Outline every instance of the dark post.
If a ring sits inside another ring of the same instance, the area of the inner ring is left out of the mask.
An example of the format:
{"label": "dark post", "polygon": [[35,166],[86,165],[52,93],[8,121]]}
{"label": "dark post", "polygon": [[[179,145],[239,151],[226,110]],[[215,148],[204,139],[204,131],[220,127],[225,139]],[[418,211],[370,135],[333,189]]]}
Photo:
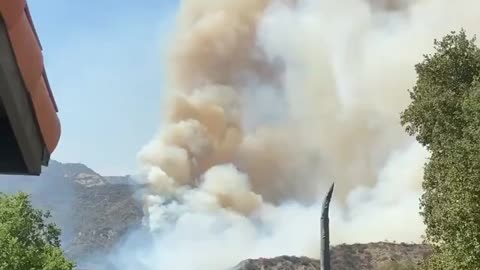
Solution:
{"label": "dark post", "polygon": [[321,239],[320,248],[321,254],[320,260],[321,266],[321,270],[331,270],[330,263],[330,252],[329,229],[329,207],[333,192],[334,188],[334,184],[332,184],[323,203],[321,219]]}

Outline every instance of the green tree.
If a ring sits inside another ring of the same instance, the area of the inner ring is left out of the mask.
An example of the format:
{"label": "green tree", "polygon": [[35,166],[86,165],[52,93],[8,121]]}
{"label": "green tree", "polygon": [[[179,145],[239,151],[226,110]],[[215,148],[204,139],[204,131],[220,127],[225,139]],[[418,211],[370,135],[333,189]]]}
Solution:
{"label": "green tree", "polygon": [[425,167],[423,186],[424,193],[421,199],[421,211],[427,228],[426,233],[427,239],[434,247],[433,255],[426,265],[427,269],[445,270],[452,269],[480,269],[480,79],[480,52],[475,43],[475,39],[469,39],[463,29],[460,33],[452,32],[440,41],[435,40],[435,54],[425,56],[424,60],[416,66],[417,82],[410,94],[412,102],[401,116],[401,121],[408,133],[413,136],[432,153]]}
{"label": "green tree", "polygon": [[60,231],[53,223],[45,223],[50,216],[49,212],[45,212],[33,208],[28,195],[24,193],[20,193],[16,195],[6,195],[0,193],[0,270],[73,270],[74,264],[65,257],[60,247]]}

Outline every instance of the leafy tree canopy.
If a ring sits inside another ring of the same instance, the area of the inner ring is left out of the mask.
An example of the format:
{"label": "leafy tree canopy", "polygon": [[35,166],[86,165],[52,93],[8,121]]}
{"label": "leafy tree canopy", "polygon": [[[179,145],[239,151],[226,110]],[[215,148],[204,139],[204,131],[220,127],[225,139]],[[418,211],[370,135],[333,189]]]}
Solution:
{"label": "leafy tree canopy", "polygon": [[73,270],[74,264],[65,257],[60,247],[60,231],[53,223],[45,223],[50,216],[49,212],[45,212],[33,208],[28,195],[24,193],[20,193],[16,195],[6,195],[0,193],[0,270]]}
{"label": "leafy tree canopy", "polygon": [[414,135],[420,143],[430,149],[431,157],[425,167],[423,187],[424,193],[421,199],[421,212],[427,227],[427,240],[434,245],[434,254],[426,267],[430,269],[447,269],[466,270],[480,269],[480,79],[480,50],[475,44],[475,39],[468,39],[464,29],[458,33],[452,32],[440,41],[435,41],[435,54],[425,56],[420,64],[416,65],[417,81],[410,94],[412,102],[401,116],[401,121],[410,135]]}

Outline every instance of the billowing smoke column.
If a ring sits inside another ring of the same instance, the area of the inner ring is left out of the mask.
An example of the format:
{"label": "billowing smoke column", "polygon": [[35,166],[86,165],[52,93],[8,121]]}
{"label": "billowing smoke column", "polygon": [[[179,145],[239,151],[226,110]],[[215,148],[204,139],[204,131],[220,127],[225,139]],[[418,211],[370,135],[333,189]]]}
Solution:
{"label": "billowing smoke column", "polygon": [[116,261],[125,269],[170,269],[185,270],[204,269],[223,270],[246,258],[287,254],[317,257],[320,252],[318,223],[320,200],[332,178],[336,180],[336,195],[332,205],[332,238],[337,242],[364,242],[388,240],[418,241],[424,230],[418,210],[423,164],[429,155],[412,138],[408,138],[399,124],[399,114],[409,103],[408,91],[415,82],[414,64],[422,60],[422,54],[432,51],[433,39],[464,26],[471,34],[480,29],[480,3],[475,0],[396,0],[183,0],[181,5],[168,59],[168,105],[165,109],[165,124],[158,135],[142,150],[140,157],[147,176],[149,189],[145,199],[145,220],[154,240],[149,244],[127,248],[126,259]]}
{"label": "billowing smoke column", "polygon": [[[298,146],[295,132],[288,132],[288,118],[278,115],[271,116],[278,124],[270,124],[255,112],[258,108],[251,104],[263,94],[265,99],[256,106],[281,106],[283,87],[281,83],[281,65],[271,61],[257,44],[260,19],[264,14],[268,1],[250,0],[246,1],[183,1],[179,17],[178,30],[170,60],[170,82],[174,90],[168,113],[167,125],[160,136],[150,144],[142,154],[142,161],[151,168],[150,180],[153,189],[162,193],[165,188],[170,190],[182,186],[199,186],[194,182],[200,179],[209,169],[221,164],[234,164],[239,170],[247,175],[254,191],[268,200],[277,202],[290,196],[298,198],[311,198],[316,195],[316,185],[307,176],[299,177],[305,169],[310,170],[312,163],[311,154],[306,156]],[[308,184],[312,188],[305,188]]]}

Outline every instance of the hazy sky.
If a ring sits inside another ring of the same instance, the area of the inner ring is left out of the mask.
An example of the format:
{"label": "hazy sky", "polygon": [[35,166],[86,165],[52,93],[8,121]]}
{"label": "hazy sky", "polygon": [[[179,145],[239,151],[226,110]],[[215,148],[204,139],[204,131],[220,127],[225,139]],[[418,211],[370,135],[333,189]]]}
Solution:
{"label": "hazy sky", "polygon": [[101,173],[113,175],[132,173],[136,168],[136,153],[152,136],[159,126],[161,93],[163,85],[163,67],[161,56],[164,51],[165,42],[173,27],[174,17],[178,7],[178,0],[90,0],[86,1],[58,0],[28,0],[29,5],[44,51],[45,64],[50,83],[59,107],[59,114],[62,125],[62,135],[60,143],[52,158],[64,162],[82,162]]}

